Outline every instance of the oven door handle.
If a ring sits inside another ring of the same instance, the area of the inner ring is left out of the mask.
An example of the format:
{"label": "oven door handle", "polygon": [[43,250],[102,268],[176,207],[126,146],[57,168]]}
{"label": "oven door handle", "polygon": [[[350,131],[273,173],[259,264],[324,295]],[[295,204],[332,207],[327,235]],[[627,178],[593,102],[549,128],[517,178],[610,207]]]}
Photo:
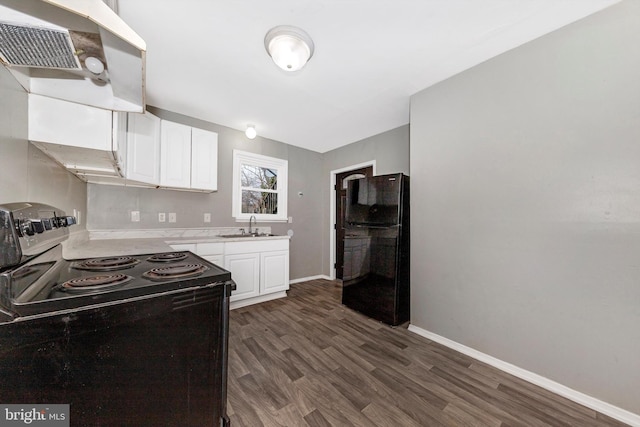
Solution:
{"label": "oven door handle", "polygon": [[235,282],[236,281],[230,280],[226,282],[225,281],[225,285],[230,285],[229,288],[228,296],[230,296],[231,292],[236,290],[237,288],[237,286]]}

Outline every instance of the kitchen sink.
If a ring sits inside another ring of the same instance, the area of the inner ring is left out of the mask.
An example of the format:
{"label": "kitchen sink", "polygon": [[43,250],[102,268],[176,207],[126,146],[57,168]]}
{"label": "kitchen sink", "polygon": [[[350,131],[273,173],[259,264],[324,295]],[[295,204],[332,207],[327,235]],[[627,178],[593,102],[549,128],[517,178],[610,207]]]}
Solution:
{"label": "kitchen sink", "polygon": [[240,238],[259,237],[266,237],[275,236],[275,234],[267,233],[246,233],[244,234],[237,234],[221,235],[218,237],[229,238]]}

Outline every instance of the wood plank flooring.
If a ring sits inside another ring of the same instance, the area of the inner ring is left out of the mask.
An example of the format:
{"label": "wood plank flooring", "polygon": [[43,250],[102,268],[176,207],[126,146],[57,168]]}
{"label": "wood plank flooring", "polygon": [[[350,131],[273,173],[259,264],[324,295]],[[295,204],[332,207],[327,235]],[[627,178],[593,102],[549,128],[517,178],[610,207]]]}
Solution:
{"label": "wood plank flooring", "polygon": [[228,412],[233,427],[286,426],[361,426],[365,427],[430,426],[625,426],[619,422],[401,328],[392,328],[361,315],[341,305],[341,282],[315,280],[292,285],[287,298],[233,310],[230,317]]}

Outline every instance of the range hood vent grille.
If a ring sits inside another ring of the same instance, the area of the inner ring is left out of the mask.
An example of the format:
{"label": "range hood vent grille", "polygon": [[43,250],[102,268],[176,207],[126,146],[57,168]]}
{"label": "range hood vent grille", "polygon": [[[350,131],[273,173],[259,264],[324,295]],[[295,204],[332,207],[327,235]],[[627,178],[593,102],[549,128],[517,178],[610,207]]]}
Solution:
{"label": "range hood vent grille", "polygon": [[74,52],[74,48],[68,31],[52,29],[42,27],[20,26],[0,22],[0,55],[7,65],[63,69],[81,69],[80,63]]}

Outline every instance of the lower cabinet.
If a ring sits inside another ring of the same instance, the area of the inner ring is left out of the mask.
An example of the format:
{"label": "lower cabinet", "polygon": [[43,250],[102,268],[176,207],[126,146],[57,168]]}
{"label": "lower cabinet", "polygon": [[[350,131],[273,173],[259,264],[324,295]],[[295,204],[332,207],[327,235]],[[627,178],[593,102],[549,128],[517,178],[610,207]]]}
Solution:
{"label": "lower cabinet", "polygon": [[171,248],[176,251],[189,251],[198,255],[210,262],[221,267],[224,265],[224,244],[215,242],[211,243],[206,242],[204,243],[192,243],[170,244]]}
{"label": "lower cabinet", "polygon": [[224,260],[224,268],[232,273],[232,278],[236,284],[236,290],[232,292],[231,302],[252,297],[256,297],[260,295],[260,253],[250,253],[248,254],[241,254],[225,255]]}
{"label": "lower cabinet", "polygon": [[225,243],[224,268],[230,271],[237,287],[231,296],[232,308],[246,305],[286,296],[286,292],[289,288],[289,240],[268,240]]}
{"label": "lower cabinet", "polygon": [[220,267],[224,268],[224,244],[215,242],[216,243],[197,243],[195,253],[210,262]]}
{"label": "lower cabinet", "polygon": [[170,244],[170,247],[175,251],[189,251],[193,253],[197,253],[196,250],[196,243],[185,243],[183,244]]}
{"label": "lower cabinet", "polygon": [[256,240],[225,242],[170,244],[173,249],[179,251],[190,251],[215,264],[231,272],[232,278],[237,285],[231,296],[231,308],[239,307],[286,296],[286,292],[289,288],[289,239],[266,239],[264,240]]}
{"label": "lower cabinet", "polygon": [[289,289],[289,282],[288,278],[289,266],[289,252],[288,251],[273,251],[260,253],[260,293],[264,294],[276,292],[285,291]]}

